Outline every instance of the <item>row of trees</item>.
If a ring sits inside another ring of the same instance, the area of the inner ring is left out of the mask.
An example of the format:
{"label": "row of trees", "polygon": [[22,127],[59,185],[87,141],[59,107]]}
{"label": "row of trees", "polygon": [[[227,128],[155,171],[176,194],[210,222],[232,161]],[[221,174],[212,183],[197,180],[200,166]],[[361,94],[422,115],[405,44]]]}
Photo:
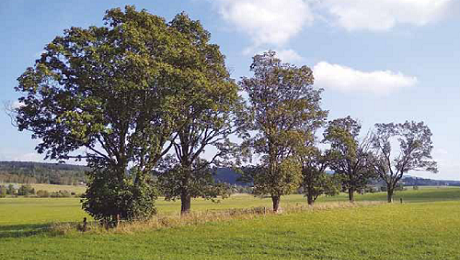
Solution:
{"label": "row of trees", "polygon": [[35,194],[35,189],[33,188],[29,185],[21,185],[17,190],[13,184],[9,184],[8,186],[4,185],[0,185],[0,197],[6,197],[6,195],[13,195],[26,196],[30,195]]}
{"label": "row of trees", "polygon": [[37,190],[37,191],[30,185],[21,185],[17,190],[13,184],[8,184],[10,185],[0,185],[0,198],[4,198],[8,195],[13,196],[34,196],[42,198],[52,197],[53,198],[69,197],[77,195],[75,193],[67,191],[68,190],[61,190],[53,192],[50,192],[46,190]]}
{"label": "row of trees", "polygon": [[0,182],[9,183],[26,183],[30,184],[35,183],[60,184],[65,185],[78,185],[81,183],[86,183],[85,171],[88,170],[86,167],[80,166],[60,164],[49,164],[34,162],[0,162]]}
{"label": "row of trees", "polygon": [[[323,172],[328,168],[345,177],[343,183],[351,195],[362,182],[362,177],[377,172],[393,187],[407,171],[436,165],[429,162],[431,149],[431,134],[424,124],[378,125],[370,143],[358,141],[359,125],[350,118],[335,120],[329,123],[324,140],[331,147],[325,152],[318,148],[316,132],[325,125],[328,112],[321,109],[321,90],[313,87],[314,79],[312,70],[306,66],[299,67],[281,62],[272,51],[254,57],[251,67],[254,76],[237,82],[231,79],[224,58],[217,45],[210,43],[210,35],[200,24],[182,13],[169,22],[160,17],[127,6],[124,11],[117,9],[107,10],[104,27],[71,28],[48,44],[40,59],[20,77],[16,90],[24,94],[19,100],[23,105],[16,110],[16,121],[20,130],[31,130],[34,138],[41,139],[36,151],[46,154],[46,158],[60,160],[74,159],[87,161],[90,168],[88,189],[83,200],[83,208],[95,218],[110,222],[147,218],[155,213],[154,203],[159,189],[171,200],[181,199],[181,213],[188,213],[191,208],[191,199],[195,197],[214,198],[226,194],[226,188],[213,182],[211,167],[215,166],[230,165],[240,169],[245,179],[253,183],[256,194],[272,196],[274,212],[278,210],[282,196],[290,193],[304,182],[310,202],[325,191],[323,183],[334,182]],[[390,142],[393,137],[404,138],[401,143],[404,159],[392,158]],[[204,156],[205,150],[212,150],[213,156]],[[375,150],[372,154],[367,151],[371,147]]]}

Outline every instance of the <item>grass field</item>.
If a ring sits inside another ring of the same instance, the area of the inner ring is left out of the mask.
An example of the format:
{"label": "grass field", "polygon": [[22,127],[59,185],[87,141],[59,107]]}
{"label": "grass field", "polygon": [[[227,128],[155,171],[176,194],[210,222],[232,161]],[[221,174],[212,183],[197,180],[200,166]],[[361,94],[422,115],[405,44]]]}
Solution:
{"label": "grass field", "polygon": [[[0,259],[261,259],[441,259],[460,259],[460,188],[428,188],[416,191],[410,190],[398,193],[395,198],[403,198],[406,203],[390,205],[386,204],[362,207],[311,211],[278,215],[261,216],[248,220],[234,220],[223,222],[214,222],[192,226],[151,230],[129,234],[83,234],[72,232],[65,235],[52,235],[46,231],[47,223],[58,222],[80,221],[86,215],[80,208],[78,199],[41,199],[23,198],[0,199]],[[224,209],[270,205],[270,200],[255,198],[245,195],[239,195],[216,204],[208,201],[195,200],[191,206],[195,210]],[[180,207],[179,202],[158,201],[158,210],[163,214],[176,214]],[[301,195],[292,195],[284,198],[282,202],[284,206],[307,203]],[[386,200],[385,193],[377,193],[357,196],[358,201]],[[346,195],[336,197],[322,198],[317,203],[346,200]]]}

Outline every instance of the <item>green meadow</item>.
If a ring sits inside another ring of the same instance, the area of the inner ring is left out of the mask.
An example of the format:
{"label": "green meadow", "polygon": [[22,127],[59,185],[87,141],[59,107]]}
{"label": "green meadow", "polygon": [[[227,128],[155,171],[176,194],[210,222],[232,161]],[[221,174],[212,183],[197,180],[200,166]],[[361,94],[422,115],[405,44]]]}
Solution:
{"label": "green meadow", "polygon": [[[0,259],[389,259],[460,259],[460,188],[439,188],[431,187],[418,190],[409,190],[397,193],[395,197],[398,203],[361,206],[349,208],[321,209],[320,205],[346,200],[346,194],[334,197],[322,197],[317,201],[318,209],[302,212],[260,216],[249,219],[237,219],[186,226],[122,233],[111,232],[93,233],[81,233],[76,231],[59,234],[49,232],[48,228],[52,223],[81,221],[86,215],[80,208],[79,199],[73,198],[8,198],[0,199]],[[201,200],[194,200],[191,208],[196,211],[217,210],[270,206],[270,199],[255,198],[249,195],[236,195],[217,203]],[[159,200],[157,204],[159,213],[165,215],[178,214],[181,203]],[[287,207],[307,204],[302,194],[283,197],[282,206]],[[386,193],[376,193],[356,196],[357,201],[385,201]],[[404,204],[399,204],[399,198],[403,198]]]}

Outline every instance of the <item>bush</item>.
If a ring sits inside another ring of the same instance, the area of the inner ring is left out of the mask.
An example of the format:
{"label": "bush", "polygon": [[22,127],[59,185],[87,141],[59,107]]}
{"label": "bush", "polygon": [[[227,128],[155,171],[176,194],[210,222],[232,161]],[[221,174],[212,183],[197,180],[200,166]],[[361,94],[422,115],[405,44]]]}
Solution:
{"label": "bush", "polygon": [[52,192],[50,196],[53,198],[67,198],[71,197],[71,193],[69,191],[63,190],[61,190],[57,192]]}
{"label": "bush", "polygon": [[35,192],[34,188],[31,187],[31,185],[23,185],[18,189],[17,194],[17,195],[24,196],[32,195],[36,193]]}
{"label": "bush", "polygon": [[7,194],[10,195],[15,195],[16,193],[16,189],[15,189],[13,184],[9,184],[7,191]]}
{"label": "bush", "polygon": [[36,193],[37,197],[42,198],[46,198],[50,197],[50,195],[48,191],[44,190],[38,190]]}
{"label": "bush", "polygon": [[7,187],[5,186],[0,186],[0,198],[5,198],[7,194]]}
{"label": "bush", "polygon": [[133,171],[128,175],[125,176],[121,182],[118,178],[114,178],[114,174],[108,169],[101,169],[88,173],[89,181],[87,190],[83,196],[82,201],[84,210],[90,214],[94,219],[100,221],[108,226],[115,226],[119,220],[129,220],[127,221],[147,219],[157,212],[154,203],[157,197],[157,191],[152,182],[149,176],[143,176],[140,172]]}
{"label": "bush", "polygon": [[415,185],[413,186],[413,190],[419,190],[419,186]]}

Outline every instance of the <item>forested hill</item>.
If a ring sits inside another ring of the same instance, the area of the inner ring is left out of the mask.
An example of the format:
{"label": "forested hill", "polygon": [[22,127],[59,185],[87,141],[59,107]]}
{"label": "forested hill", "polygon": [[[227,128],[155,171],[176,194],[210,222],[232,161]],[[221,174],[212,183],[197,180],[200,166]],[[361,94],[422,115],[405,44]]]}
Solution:
{"label": "forested hill", "polygon": [[85,172],[89,169],[83,166],[66,164],[52,163],[26,162],[20,162],[17,161],[13,162],[0,162],[0,183],[46,183],[53,184],[76,185],[86,181]]}
{"label": "forested hill", "polygon": [[[72,185],[79,184],[82,182],[86,182],[85,172],[89,169],[84,166],[66,164],[50,163],[28,162],[0,162],[0,183],[42,183],[57,184]],[[245,186],[249,184],[238,182],[239,175],[232,170],[227,168],[221,168],[216,171],[215,179],[217,182],[226,183],[233,185]]]}
{"label": "forested hill", "polygon": [[[85,171],[89,170],[87,167],[83,166],[68,164],[29,162],[5,162],[0,161],[0,183],[47,183],[52,184],[75,185],[82,183],[86,183]],[[407,176],[403,181],[405,186],[443,186],[447,185],[452,186],[460,186],[460,181],[447,181],[433,180]],[[214,177],[217,182],[226,183],[233,185],[244,186],[251,186],[247,183],[238,182],[240,175],[229,168],[221,168],[216,170],[216,174]]]}

